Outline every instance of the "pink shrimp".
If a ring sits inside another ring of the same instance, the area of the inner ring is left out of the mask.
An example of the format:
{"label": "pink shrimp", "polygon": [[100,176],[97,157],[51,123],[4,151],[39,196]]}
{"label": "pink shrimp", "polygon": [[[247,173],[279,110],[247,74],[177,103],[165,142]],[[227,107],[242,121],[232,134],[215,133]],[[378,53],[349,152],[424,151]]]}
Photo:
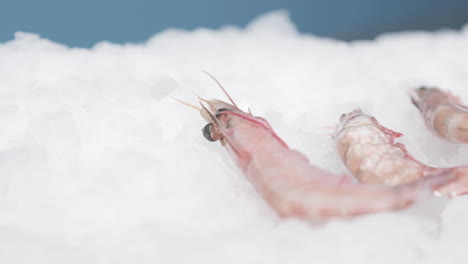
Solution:
{"label": "pink shrimp", "polygon": [[297,151],[290,149],[286,143],[276,134],[268,122],[263,118],[254,116],[239,109],[226,92],[220,85],[232,104],[217,100],[207,100],[200,98],[201,110],[201,115],[209,123],[202,129],[204,137],[210,141],[220,141],[230,154],[242,172],[266,201],[281,217],[295,217],[310,220],[318,220],[339,217],[354,216],[369,213],[406,208],[423,195],[429,193],[441,185],[451,181],[450,177],[435,177],[413,184],[404,185],[396,187],[363,185],[352,181],[350,177],[334,175],[311,165],[306,157]]}
{"label": "pink shrimp", "polygon": [[412,156],[408,152],[403,144],[394,142],[394,139],[402,136],[402,134],[391,130],[383,126],[373,117],[365,113],[359,109],[357,109],[347,114],[343,114],[340,119],[340,124],[334,136],[335,141],[338,153],[344,164],[350,171],[360,182],[393,186],[415,182],[431,176],[433,177],[450,175],[453,177],[453,181],[436,189],[436,193],[451,197],[468,193],[468,166],[448,168],[437,168],[426,165],[417,160]]}
{"label": "pink shrimp", "polygon": [[468,107],[462,104],[459,98],[449,93],[436,88],[430,88],[423,87],[413,90],[411,96],[413,104],[418,108],[427,126],[431,131],[431,132],[444,140],[461,143],[468,143]]}

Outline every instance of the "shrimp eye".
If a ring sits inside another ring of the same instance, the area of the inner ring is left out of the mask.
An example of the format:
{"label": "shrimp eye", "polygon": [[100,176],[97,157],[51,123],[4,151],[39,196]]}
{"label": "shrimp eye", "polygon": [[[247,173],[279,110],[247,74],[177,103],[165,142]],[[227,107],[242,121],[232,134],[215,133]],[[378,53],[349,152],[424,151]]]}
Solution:
{"label": "shrimp eye", "polygon": [[346,114],[343,114],[341,115],[339,120],[341,121],[339,122],[342,122],[346,116]]}
{"label": "shrimp eye", "polygon": [[223,111],[229,111],[229,109],[225,108],[220,108],[219,110],[218,108],[216,115],[214,115],[218,118],[221,114]]}
{"label": "shrimp eye", "polygon": [[208,123],[208,124],[204,126],[202,130],[203,134],[203,135],[207,140],[212,142],[216,141],[216,140],[212,138],[211,129],[213,126],[213,124],[212,123]]}

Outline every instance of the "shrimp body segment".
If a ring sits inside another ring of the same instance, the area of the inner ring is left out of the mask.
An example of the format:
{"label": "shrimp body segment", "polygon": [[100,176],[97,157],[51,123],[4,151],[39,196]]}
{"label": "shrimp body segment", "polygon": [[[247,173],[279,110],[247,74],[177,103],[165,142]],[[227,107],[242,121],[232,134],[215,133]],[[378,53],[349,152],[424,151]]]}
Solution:
{"label": "shrimp body segment", "polygon": [[365,185],[353,182],[349,178],[332,174],[310,164],[307,158],[300,152],[290,149],[284,141],[280,139],[265,119],[242,111],[236,106],[217,100],[201,100],[202,107],[201,114],[209,124],[203,128],[203,133],[208,140],[213,141],[217,139],[226,148],[242,172],[266,201],[281,217],[295,217],[311,220],[320,220],[337,217],[352,216],[375,212],[405,208],[411,204],[423,194],[429,193],[437,187],[448,182],[449,178],[430,178],[424,181],[396,187]]}
{"label": "shrimp body segment", "polygon": [[468,143],[468,107],[462,104],[459,98],[449,93],[436,88],[431,88],[422,87],[412,91],[411,98],[413,103],[419,110],[424,120],[426,125],[431,132],[444,140],[461,143]]}
{"label": "shrimp body segment", "polygon": [[362,183],[379,184],[390,186],[397,186],[414,182],[430,177],[453,177],[451,182],[436,189],[436,193],[451,197],[467,193],[468,191],[468,167],[437,168],[426,165],[419,161],[410,155],[403,144],[395,142],[395,138],[402,136],[402,134],[391,130],[381,125],[374,117],[367,114],[359,109],[355,110],[347,114],[342,115],[340,119],[340,123],[334,137],[338,154],[345,165],[356,178]]}

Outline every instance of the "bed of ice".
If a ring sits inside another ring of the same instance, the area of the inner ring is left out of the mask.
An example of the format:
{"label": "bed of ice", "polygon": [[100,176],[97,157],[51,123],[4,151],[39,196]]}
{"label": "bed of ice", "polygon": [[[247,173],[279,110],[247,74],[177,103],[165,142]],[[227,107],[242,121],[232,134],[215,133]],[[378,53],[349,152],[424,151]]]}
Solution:
{"label": "bed of ice", "polygon": [[200,29],[189,31],[170,29],[156,35],[144,43],[115,44],[102,42],[90,49],[72,48],[41,38],[35,34],[18,32],[13,40],[0,45],[0,263],[359,263],[466,263],[468,255],[468,197],[459,197],[450,201],[434,198],[406,211],[371,215],[350,220],[336,220],[318,225],[292,219],[279,219],[243,177],[219,143],[211,143],[204,139],[200,130],[206,124],[196,111],[173,100],[159,91],[168,92],[180,99],[196,104],[196,96],[226,100],[225,96],[201,70],[209,71],[220,80],[240,106],[268,119],[279,135],[292,147],[305,153],[313,164],[337,173],[346,171],[337,157],[327,127],[336,124],[340,114],[358,106],[375,115],[381,123],[406,135],[401,140],[417,158],[434,166],[450,166],[468,163],[468,147],[445,143],[428,133],[416,109],[411,104],[406,90],[421,85],[431,85],[450,90],[468,102],[468,27],[458,31],[388,33],[372,41],[343,42],[299,33],[283,10],[264,15],[243,28],[228,26],[218,30]]}

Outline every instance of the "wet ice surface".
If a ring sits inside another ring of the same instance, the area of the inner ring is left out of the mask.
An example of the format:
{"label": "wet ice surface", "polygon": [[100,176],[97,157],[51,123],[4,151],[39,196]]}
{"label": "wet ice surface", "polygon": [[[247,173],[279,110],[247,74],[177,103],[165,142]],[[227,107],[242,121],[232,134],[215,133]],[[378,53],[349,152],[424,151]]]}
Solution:
{"label": "wet ice surface", "polygon": [[434,198],[407,211],[366,216],[351,220],[337,220],[318,225],[295,220],[280,220],[243,177],[220,145],[206,141],[199,130],[205,125],[197,112],[174,101],[158,91],[168,92],[181,99],[196,103],[195,95],[226,100],[220,90],[199,69],[208,70],[223,83],[240,106],[268,119],[281,137],[292,147],[305,153],[313,163],[337,174],[346,171],[337,158],[330,136],[323,136],[323,127],[336,124],[341,113],[360,107],[376,116],[381,123],[406,135],[401,140],[416,157],[434,166],[450,166],[468,163],[468,147],[442,142],[428,133],[405,91],[419,85],[432,85],[448,89],[468,102],[468,30],[455,31],[402,33],[381,36],[374,41],[346,43],[298,33],[284,13],[277,11],[254,21],[245,29],[227,27],[217,30],[200,29],[193,31],[168,30],[141,44],[119,45],[101,42],[91,49],[69,48],[28,33],[17,33],[15,40],[0,45],[0,263],[358,263],[465,263],[468,258],[468,196],[447,201]]}

